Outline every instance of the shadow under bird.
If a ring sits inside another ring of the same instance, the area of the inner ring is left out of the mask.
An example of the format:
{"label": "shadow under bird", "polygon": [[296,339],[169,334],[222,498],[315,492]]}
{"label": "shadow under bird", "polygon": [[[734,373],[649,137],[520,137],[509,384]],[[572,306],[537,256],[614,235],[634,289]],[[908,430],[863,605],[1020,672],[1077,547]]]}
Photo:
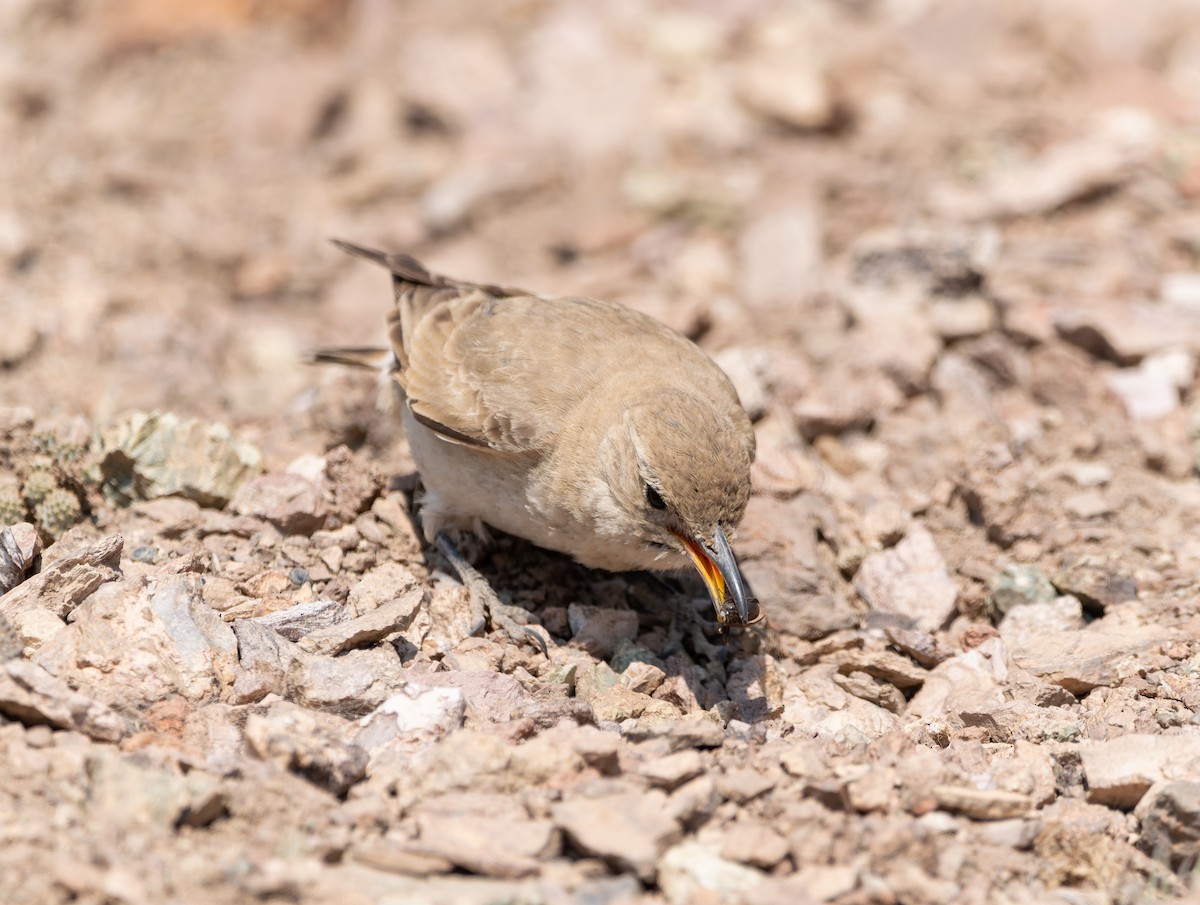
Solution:
{"label": "shadow under bird", "polygon": [[705,582],[721,627],[750,624],[762,618],[757,603],[748,594],[728,539],[746,510],[755,442],[752,426],[727,375],[695,344],[655,319],[615,303],[588,298],[543,298],[521,290],[459,281],[431,273],[410,255],[386,253],[335,240],[342,250],[385,267],[392,275],[396,305],[388,318],[389,348],[341,348],[316,351],[312,360],[383,369],[399,389],[400,412],[424,489],[420,513],[425,538],[444,552],[474,594],[483,593],[494,625],[515,627],[492,592],[457,551],[447,532],[484,532],[484,524],[570,556],[586,566],[614,571],[675,570],[693,565]]}

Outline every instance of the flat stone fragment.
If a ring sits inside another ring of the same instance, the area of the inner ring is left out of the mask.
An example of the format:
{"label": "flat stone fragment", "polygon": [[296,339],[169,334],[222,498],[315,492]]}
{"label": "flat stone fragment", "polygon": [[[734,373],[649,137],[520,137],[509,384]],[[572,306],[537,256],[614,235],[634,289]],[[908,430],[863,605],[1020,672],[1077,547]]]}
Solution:
{"label": "flat stone fragment", "polygon": [[34,664],[17,659],[0,666],[0,713],[27,725],[48,725],[55,728],[75,730],[98,741],[115,742],[131,733],[132,727],[128,720],[104,704],[72,689],[67,683]]}
{"label": "flat stone fragment", "polygon": [[1108,561],[1098,558],[1081,557],[1077,560],[1066,562],[1053,576],[1054,586],[1063,593],[1071,595],[1080,600],[1089,610],[1103,612],[1112,607],[1138,599],[1137,579],[1117,560]]}
{"label": "flat stone fragment", "polygon": [[837,103],[827,75],[813,54],[776,51],[754,55],[740,65],[735,75],[735,88],[738,99],[754,114],[800,131],[820,130],[832,126],[838,112]]}
{"label": "flat stone fragment", "polygon": [[[1138,302],[1131,304],[1094,304],[1085,308],[1067,307],[1055,313],[1054,326],[1060,336],[1096,357],[1125,366],[1132,366],[1157,353],[1184,345],[1193,350],[1200,349],[1200,320],[1193,311],[1183,312],[1148,302]],[[1139,400],[1130,413],[1143,411]]]}
{"label": "flat stone fragment", "polygon": [[1000,820],[1026,816],[1032,808],[1033,802],[1030,796],[999,789],[985,790],[957,786],[941,785],[933,789],[939,808],[979,820]]}
{"label": "flat stone fragment", "polygon": [[[120,578],[119,566],[123,545],[123,537],[114,534],[45,566],[41,572],[25,581],[0,597],[0,614],[11,614],[30,607],[40,607],[64,618],[103,584]],[[53,546],[47,554],[53,555]]]}
{"label": "flat stone fragment", "polygon": [[338,657],[313,656],[291,661],[286,678],[287,696],[304,706],[356,718],[369,713],[407,684],[407,675],[398,656],[389,645],[375,648],[352,650]]}
{"label": "flat stone fragment", "polygon": [[717,788],[724,798],[744,804],[764,794],[774,788],[777,783],[776,779],[750,768],[738,768],[725,772],[717,777]]}
{"label": "flat stone fragment", "polygon": [[[859,883],[860,867],[845,865],[808,865],[801,868],[792,876],[773,878],[760,888],[763,900],[780,904],[795,901],[803,894],[815,902],[834,901],[854,891]],[[779,895],[773,899],[768,897],[777,890]]]}
{"label": "flat stone fragment", "polygon": [[36,651],[66,628],[66,622],[51,611],[37,607],[31,607],[1,618],[8,618],[22,645],[21,650]]}
{"label": "flat stone fragment", "polygon": [[388,561],[381,564],[364,575],[360,581],[351,588],[347,600],[347,607],[353,616],[359,616],[391,600],[402,597],[412,588],[417,585],[417,580],[411,571],[398,563]]}
{"label": "flat stone fragment", "polygon": [[239,669],[233,684],[233,700],[239,704],[259,701],[269,694],[283,695],[288,686],[288,677],[297,661],[306,661],[309,656],[279,633],[260,624],[257,619],[241,619],[230,624],[237,641]]}
{"label": "flat stone fragment", "polygon": [[725,736],[723,727],[711,719],[703,717],[684,720],[666,728],[664,735],[667,742],[675,751],[688,747],[701,749],[718,748],[722,746]]}
{"label": "flat stone fragment", "polygon": [[651,695],[660,687],[666,676],[662,669],[652,664],[638,661],[634,661],[628,665],[621,674],[620,681],[636,693]]}
{"label": "flat stone fragment", "polygon": [[930,533],[917,523],[910,527],[904,540],[895,547],[867,555],[854,578],[854,586],[859,594],[873,609],[909,617],[917,628],[929,632],[940,629],[954,614],[958,591],[947,571],[945,563]]}
{"label": "flat stone fragment", "polygon": [[639,765],[638,774],[644,777],[657,787],[670,791],[702,773],[704,769],[704,762],[699,753],[691,748],[662,757],[653,758]]}
{"label": "flat stone fragment", "polygon": [[914,629],[906,629],[895,626],[888,626],[884,631],[891,643],[922,666],[930,669],[954,656],[954,652],[941,645],[937,639],[929,633]]}
{"label": "flat stone fragment", "polygon": [[467,872],[498,878],[518,878],[536,873],[542,860],[556,856],[561,848],[561,834],[552,821],[545,819],[531,819],[522,806],[509,796],[493,794],[462,793],[439,796],[421,802],[413,811],[419,835],[416,845],[419,851],[446,859]]}
{"label": "flat stone fragment", "polygon": [[683,785],[671,793],[667,803],[666,814],[683,826],[691,828],[708,820],[722,801],[714,778],[710,775],[701,775]]}
{"label": "flat stone fragment", "polygon": [[320,629],[325,629],[349,619],[349,614],[343,605],[334,600],[322,599],[299,604],[258,617],[253,617],[250,621],[275,631],[288,640],[294,642],[307,635]]}
{"label": "flat stone fragment", "polygon": [[87,760],[87,789],[88,811],[104,831],[113,835],[139,833],[167,834],[181,824],[200,825],[215,818],[223,808],[224,801],[218,778],[195,768],[184,774],[177,770],[139,762],[122,754],[118,749],[106,746],[96,748]]}
{"label": "flat stone fragment", "polygon": [[902,712],[906,703],[904,696],[896,686],[871,676],[864,672],[855,671],[848,674],[835,674],[832,678],[837,685],[848,693],[897,714]]}
{"label": "flat stone fragment", "polygon": [[1047,148],[1036,157],[1015,166],[1002,168],[969,190],[946,187],[934,195],[934,208],[943,216],[983,221],[1051,212],[1071,202],[1123,183],[1135,170],[1135,165],[1149,153],[1150,142],[1128,142],[1115,135],[1116,129],[1107,122],[1093,132]]}
{"label": "flat stone fragment", "polygon": [[783,721],[806,733],[835,737],[848,734],[852,737],[880,738],[898,728],[901,723],[896,715],[879,706],[847,693],[838,687],[832,676],[837,668],[823,666],[798,679],[789,681],[783,695]]}
{"label": "flat stone fragment", "polygon": [[836,663],[841,673],[862,672],[902,689],[918,688],[924,683],[928,675],[928,671],[916,665],[908,658],[887,650],[869,650],[852,648],[840,652],[826,659],[826,662]]}
{"label": "flat stone fragment", "polygon": [[355,864],[388,872],[416,878],[422,878],[437,874],[448,874],[456,867],[449,859],[420,850],[411,843],[394,843],[389,840],[374,840],[354,846],[347,854]]}
{"label": "flat stone fragment", "polygon": [[351,890],[357,898],[349,901],[375,902],[390,905],[429,905],[433,903],[452,903],[456,905],[495,905],[499,903],[536,903],[545,901],[538,879],[507,880],[452,874],[444,876],[411,875],[369,865],[364,861],[333,866],[317,874],[315,883],[305,891],[320,896],[317,901],[335,903],[347,901]]}
{"label": "flat stone fragment", "polygon": [[628,719],[636,719],[648,715],[659,717],[669,720],[678,720],[682,718],[680,710],[672,703],[636,692],[626,686],[619,684],[590,701],[593,718],[598,723],[622,722]]}
{"label": "flat stone fragment", "polygon": [[654,879],[658,857],[682,836],[678,822],[666,815],[666,795],[656,789],[645,793],[629,792],[595,798],[573,798],[552,807],[551,814],[554,821],[579,849],[590,855],[602,858],[621,870],[634,870],[643,881]]}
{"label": "flat stone fragment", "polygon": [[425,590],[415,586],[404,594],[360,616],[315,630],[303,636],[297,643],[301,649],[314,654],[334,655],[353,648],[365,646],[380,641],[391,634],[404,631],[412,624],[425,600]]}
{"label": "flat stone fragment", "polygon": [[[1000,626],[1001,636],[1007,646],[1013,663],[1040,678],[1078,695],[1100,686],[1114,686],[1124,678],[1138,674],[1142,667],[1141,658],[1145,652],[1165,640],[1162,630],[1153,626],[1119,622],[1111,616],[1096,620],[1083,628],[1069,629],[1059,621],[1067,615],[1056,603],[1031,605],[1013,610]],[[1078,602],[1071,600],[1075,612],[1080,608]],[[1036,618],[1044,612],[1046,619]]]}
{"label": "flat stone fragment", "polygon": [[728,827],[721,849],[721,855],[726,859],[764,869],[772,868],[786,857],[789,851],[789,844],[786,839],[766,824],[756,821],[739,821],[733,823]]}
{"label": "flat stone fragment", "polygon": [[1200,734],[1171,735],[1129,734],[1105,741],[1084,743],[1080,749],[1089,802],[1126,810],[1132,809],[1156,782],[1194,779],[1200,772]]}

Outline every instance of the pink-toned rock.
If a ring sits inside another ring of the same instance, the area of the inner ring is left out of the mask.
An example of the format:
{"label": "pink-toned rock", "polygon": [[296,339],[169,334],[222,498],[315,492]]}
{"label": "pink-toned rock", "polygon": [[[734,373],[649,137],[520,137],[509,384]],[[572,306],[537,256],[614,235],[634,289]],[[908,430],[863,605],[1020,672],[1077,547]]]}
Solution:
{"label": "pink-toned rock", "polygon": [[785,838],[769,826],[761,822],[753,820],[738,820],[731,824],[727,829],[721,849],[721,856],[730,860],[767,870],[772,868],[785,858],[789,851],[789,843]]}
{"label": "pink-toned rock", "polygon": [[416,586],[417,580],[412,571],[399,563],[387,561],[381,564],[365,574],[350,590],[346,605],[353,616],[360,616],[384,603],[401,597]]}
{"label": "pink-toned rock", "polygon": [[1200,774],[1200,734],[1178,735],[1131,734],[1105,741],[1084,743],[1080,751],[1088,788],[1087,797],[1089,802],[1127,810],[1132,809],[1155,782],[1191,779]]}
{"label": "pink-toned rock", "polygon": [[538,872],[541,862],[558,854],[561,847],[561,834],[553,822],[546,819],[531,819],[525,808],[510,796],[497,794],[453,793],[424,800],[413,811],[419,835],[416,844],[420,852],[445,858],[467,872],[491,877],[510,878],[526,876]]}
{"label": "pink-toned rock", "polygon": [[132,726],[126,718],[103,703],[77,691],[39,666],[22,660],[14,660],[0,666],[0,713],[9,718],[30,725],[48,725],[60,729],[75,730],[99,741],[116,742],[131,732]]}
{"label": "pink-toned rock", "polygon": [[378,642],[390,635],[405,631],[416,617],[425,600],[425,589],[418,587],[413,587],[400,596],[352,619],[338,622],[305,634],[297,643],[300,648],[311,653],[334,655],[353,648],[365,646]]}
{"label": "pink-toned rock", "polygon": [[77,608],[68,627],[47,641],[36,654],[34,660],[56,675],[113,705],[140,708],[178,693],[194,703],[215,699],[226,682],[232,682],[237,670],[237,643],[233,631],[202,598],[200,577],[186,574],[169,576],[145,585],[133,580],[106,583]]}
{"label": "pink-toned rock", "polygon": [[120,577],[120,560],[124,541],[120,535],[111,535],[97,542],[58,558],[53,558],[57,545],[51,547],[43,556],[52,560],[41,572],[18,585],[0,597],[0,614],[11,614],[30,607],[38,607],[49,610],[58,616],[65,617],[102,585]]}
{"label": "pink-toned rock", "polygon": [[659,791],[653,790],[644,793],[628,792],[593,798],[574,797],[551,808],[552,818],[578,848],[588,854],[605,860],[622,870],[634,870],[643,880],[653,880],[657,860],[664,851],[681,837],[680,825],[666,814],[666,795]]}
{"label": "pink-toned rock", "polygon": [[941,628],[954,614],[958,591],[947,571],[945,562],[931,534],[922,525],[914,524],[908,530],[904,540],[894,547],[867,556],[854,577],[854,585],[859,594],[873,609],[906,617],[919,629],[931,632]]}
{"label": "pink-toned rock", "polygon": [[327,506],[320,488],[316,484],[297,474],[281,473],[260,475],[242,484],[230,503],[230,508],[235,514],[259,517],[269,521],[285,534],[311,534],[323,526],[327,515]]}
{"label": "pink-toned rock", "polygon": [[[1140,656],[1163,640],[1161,628],[1129,619],[1126,614],[1116,611],[1083,627],[1080,604],[1072,598],[1062,598],[1051,603],[1033,604],[1015,608],[999,627],[1014,664],[1042,679],[1076,694],[1081,694],[1099,686],[1111,686],[1141,671]],[[1071,620],[1070,627],[1063,624],[1064,613]]]}

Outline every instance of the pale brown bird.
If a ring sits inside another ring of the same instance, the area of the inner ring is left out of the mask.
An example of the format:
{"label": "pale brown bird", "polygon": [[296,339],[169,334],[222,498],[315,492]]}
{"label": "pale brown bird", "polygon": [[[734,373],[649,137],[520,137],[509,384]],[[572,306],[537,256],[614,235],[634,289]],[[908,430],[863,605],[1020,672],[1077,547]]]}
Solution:
{"label": "pale brown bird", "polygon": [[[521,290],[462,282],[433,274],[408,254],[388,254],[335,240],[337,247],[387,268],[392,274],[396,305],[388,318],[391,349],[324,349],[313,360],[384,368],[400,390],[402,419],[425,492],[420,511],[425,538],[439,546],[476,594],[481,581],[444,533],[464,529],[482,533],[485,523],[596,568],[611,570],[673,570],[693,564],[705,582],[721,625],[748,624],[760,618],[757,603],[750,598],[727,539],[747,509],[755,441],[751,424],[727,375],[692,342],[653,318],[614,303],[587,298],[542,298]],[[495,623],[511,628],[493,593],[486,603]]]}

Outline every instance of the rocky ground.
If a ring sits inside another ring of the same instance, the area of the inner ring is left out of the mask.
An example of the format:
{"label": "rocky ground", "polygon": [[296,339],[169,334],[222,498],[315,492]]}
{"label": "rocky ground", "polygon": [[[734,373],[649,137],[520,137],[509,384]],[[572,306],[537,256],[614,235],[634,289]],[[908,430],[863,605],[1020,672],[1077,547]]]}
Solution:
{"label": "rocky ground", "polygon": [[[1200,395],[1195,392],[1200,333],[1200,14],[1194,2],[887,0],[722,3],[385,0],[6,0],[0,17],[0,615],[0,888],[7,903],[805,903],[1128,903],[1190,896],[1200,845]],[[413,463],[371,377],[301,366],[307,346],[378,342],[390,296],[385,276],[326,245],[329,235],[406,251],[455,276],[623,300],[694,336],[729,372],[757,423],[755,494],[735,543],[768,621],[733,638],[677,631],[688,606],[710,618],[701,589],[589,571],[507,537],[478,562],[496,588],[549,633],[549,655],[497,635],[471,638],[467,595],[412,527]]]}

